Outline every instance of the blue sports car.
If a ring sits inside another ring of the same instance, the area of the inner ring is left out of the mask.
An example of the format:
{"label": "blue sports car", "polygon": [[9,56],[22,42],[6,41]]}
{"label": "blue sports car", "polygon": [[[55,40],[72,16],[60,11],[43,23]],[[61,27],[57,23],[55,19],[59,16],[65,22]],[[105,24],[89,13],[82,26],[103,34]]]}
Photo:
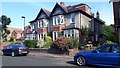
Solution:
{"label": "blue sports car", "polygon": [[120,44],[103,44],[102,46],[92,51],[86,52],[82,52],[76,53],[75,57],[74,55],[74,60],[78,65],[82,66],[88,64],[93,65],[108,66],[115,66],[120,67]]}

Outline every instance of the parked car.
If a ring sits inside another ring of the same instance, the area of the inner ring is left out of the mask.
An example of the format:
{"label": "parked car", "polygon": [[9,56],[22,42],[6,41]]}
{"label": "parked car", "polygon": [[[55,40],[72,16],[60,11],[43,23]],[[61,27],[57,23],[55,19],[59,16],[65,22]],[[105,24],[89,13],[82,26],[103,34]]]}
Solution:
{"label": "parked car", "polygon": [[74,59],[75,63],[76,63],[81,66],[88,64],[92,65],[105,66],[115,66],[120,67],[120,44],[103,44],[102,46],[94,50],[87,52],[82,52],[76,53],[76,56],[75,54]]}
{"label": "parked car", "polygon": [[25,47],[25,45],[23,44],[11,44],[7,46],[2,49],[3,55],[9,55],[13,56],[20,55],[25,55],[26,56],[29,52],[29,48]]}

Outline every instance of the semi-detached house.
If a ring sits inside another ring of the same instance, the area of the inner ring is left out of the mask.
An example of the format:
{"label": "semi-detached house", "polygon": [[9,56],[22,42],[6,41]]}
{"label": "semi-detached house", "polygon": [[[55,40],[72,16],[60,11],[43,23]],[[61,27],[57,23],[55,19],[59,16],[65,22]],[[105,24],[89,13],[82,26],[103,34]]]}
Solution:
{"label": "semi-detached house", "polygon": [[79,4],[71,6],[67,6],[63,3],[65,2],[60,2],[60,4],[56,3],[56,4],[51,12],[45,9],[41,8],[41,9],[36,18],[35,19],[35,20],[29,22],[31,27],[31,30],[27,32],[31,32],[26,34],[29,35],[24,39],[29,40],[28,36],[29,37],[32,37],[31,40],[42,40],[44,41],[45,36],[51,36],[54,41],[57,37],[61,36],[70,37],[78,38],[78,40],[81,40],[82,35],[81,34],[81,28],[83,27],[87,27],[89,32],[89,40],[99,42],[101,37],[102,38],[103,38],[102,27],[102,25],[105,23],[100,19],[100,15],[97,11],[96,16],[97,17],[94,17],[92,11],[91,13],[91,9],[88,5],[84,4]]}

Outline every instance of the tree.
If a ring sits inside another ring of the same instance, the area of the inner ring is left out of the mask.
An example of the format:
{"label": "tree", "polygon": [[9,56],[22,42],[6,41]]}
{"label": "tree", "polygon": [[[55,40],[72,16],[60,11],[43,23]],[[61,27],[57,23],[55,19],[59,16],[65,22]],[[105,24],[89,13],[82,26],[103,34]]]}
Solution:
{"label": "tree", "polygon": [[82,37],[81,43],[84,43],[84,45],[87,40],[88,34],[88,29],[89,28],[85,27],[82,26],[81,30],[80,28]]}
{"label": "tree", "polygon": [[103,32],[106,36],[106,40],[113,42],[117,42],[115,40],[115,32],[114,27],[113,27],[109,25],[103,25]]}
{"label": "tree", "polygon": [[11,19],[6,16],[7,15],[2,15],[0,18],[0,24],[1,22],[0,27],[1,27],[0,30],[2,32],[2,36],[5,37],[7,37],[5,36],[11,32],[8,30],[7,29],[7,24],[8,26],[11,22]]}

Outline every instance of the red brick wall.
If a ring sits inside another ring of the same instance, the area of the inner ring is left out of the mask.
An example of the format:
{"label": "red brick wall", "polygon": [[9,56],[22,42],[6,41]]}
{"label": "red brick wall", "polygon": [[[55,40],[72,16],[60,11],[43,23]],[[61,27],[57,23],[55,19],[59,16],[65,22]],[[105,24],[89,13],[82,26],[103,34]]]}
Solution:
{"label": "red brick wall", "polygon": [[38,28],[38,32],[40,33],[43,32],[41,33],[46,32],[47,32],[47,28]]}
{"label": "red brick wall", "polygon": [[60,31],[66,27],[64,26],[53,26],[52,31]]}
{"label": "red brick wall", "polygon": [[85,12],[89,14],[90,16],[91,14],[91,10],[88,6],[84,5],[79,8],[80,9]]}

